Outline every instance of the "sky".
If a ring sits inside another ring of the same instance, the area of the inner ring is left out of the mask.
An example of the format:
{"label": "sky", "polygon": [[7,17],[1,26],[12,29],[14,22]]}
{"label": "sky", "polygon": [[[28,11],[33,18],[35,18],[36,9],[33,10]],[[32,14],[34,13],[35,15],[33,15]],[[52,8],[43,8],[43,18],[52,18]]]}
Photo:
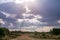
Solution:
{"label": "sky", "polygon": [[[31,30],[36,30],[40,28],[42,30],[42,29],[46,29],[46,28],[48,29],[48,28],[52,28],[55,27],[57,28],[60,27],[60,0],[35,0],[33,3],[32,1],[28,1],[28,2],[27,1],[21,1],[21,0],[20,1],[17,1],[17,0],[0,0],[0,22],[2,27],[5,27],[9,29],[21,29],[22,30],[24,29],[24,30],[30,30],[31,31]],[[47,28],[47,27],[49,27]]]}

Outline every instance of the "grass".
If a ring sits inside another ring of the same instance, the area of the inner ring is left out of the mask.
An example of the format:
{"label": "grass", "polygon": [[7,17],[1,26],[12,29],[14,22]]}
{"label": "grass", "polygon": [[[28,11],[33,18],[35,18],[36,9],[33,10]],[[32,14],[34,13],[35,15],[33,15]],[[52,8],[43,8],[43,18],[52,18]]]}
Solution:
{"label": "grass", "polygon": [[60,35],[53,35],[49,33],[32,33],[28,36],[30,37],[40,39],[60,39]]}
{"label": "grass", "polygon": [[23,36],[23,34],[27,35],[32,38],[41,39],[60,39],[60,35],[54,35],[50,33],[46,33],[42,32],[43,33],[35,32],[18,32],[14,31],[16,32],[11,32],[9,36],[6,35],[6,36],[1,39],[0,40],[8,40],[13,39],[19,36],[21,36],[21,33]]}

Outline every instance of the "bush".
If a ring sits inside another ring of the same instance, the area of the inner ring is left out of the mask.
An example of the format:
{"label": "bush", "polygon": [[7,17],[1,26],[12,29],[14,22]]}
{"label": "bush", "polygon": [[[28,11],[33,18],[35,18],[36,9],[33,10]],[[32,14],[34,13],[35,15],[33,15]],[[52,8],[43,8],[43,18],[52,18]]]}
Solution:
{"label": "bush", "polygon": [[53,28],[53,30],[51,30],[51,33],[54,35],[60,35],[60,29],[58,28]]}
{"label": "bush", "polygon": [[0,37],[4,37],[5,35],[9,35],[9,30],[5,28],[0,28]]}

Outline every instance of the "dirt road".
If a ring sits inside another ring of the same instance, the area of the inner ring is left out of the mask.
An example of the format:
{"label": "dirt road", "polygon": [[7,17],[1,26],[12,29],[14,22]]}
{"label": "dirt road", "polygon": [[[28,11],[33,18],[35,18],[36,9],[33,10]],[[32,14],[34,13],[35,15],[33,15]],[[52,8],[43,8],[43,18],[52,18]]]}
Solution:
{"label": "dirt road", "polygon": [[39,40],[37,39],[31,38],[27,35],[23,35],[18,37],[14,39],[11,40]]}
{"label": "dirt road", "polygon": [[27,35],[23,35],[18,37],[14,39],[11,40],[55,40],[53,39],[39,39],[31,38]]}

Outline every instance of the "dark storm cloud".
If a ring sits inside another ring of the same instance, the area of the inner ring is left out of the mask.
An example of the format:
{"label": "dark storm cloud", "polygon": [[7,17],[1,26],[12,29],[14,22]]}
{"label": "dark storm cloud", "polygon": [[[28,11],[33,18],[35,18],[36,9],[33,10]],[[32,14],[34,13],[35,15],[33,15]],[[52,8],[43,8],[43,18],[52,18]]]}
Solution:
{"label": "dark storm cloud", "polygon": [[18,4],[10,2],[8,3],[6,3],[0,4],[0,10],[8,13],[21,13],[25,12],[25,10],[23,6],[23,5]]}
{"label": "dark storm cloud", "polygon": [[1,19],[5,19],[7,17],[0,12],[0,17]]}
{"label": "dark storm cloud", "polygon": [[21,19],[24,17],[20,14],[19,16],[19,13],[16,17],[18,20],[20,18]]}
{"label": "dark storm cloud", "polygon": [[0,19],[2,19],[5,24],[2,24],[3,27],[9,28],[10,23],[12,23],[15,27],[16,25],[15,26],[16,22],[15,24],[16,19],[8,17],[5,16],[7,15],[4,15],[1,11],[0,13]]}
{"label": "dark storm cloud", "polygon": [[[60,20],[60,0],[58,1],[58,0],[50,0],[46,2],[46,4],[44,5],[44,7],[43,7],[44,9],[43,9],[43,12],[42,15],[45,18],[42,20],[47,21],[51,25],[57,26],[60,25],[60,24],[57,23],[58,20]],[[45,19],[45,20],[44,20]]]}
{"label": "dark storm cloud", "polygon": [[[36,0],[36,3],[29,6],[30,10],[31,8],[31,13],[35,15],[40,15],[44,18],[40,19],[39,20],[43,22],[47,22],[49,26],[50,25],[55,26],[53,25],[58,26],[60,25],[60,24],[56,22],[59,20],[60,20],[60,0],[46,0],[42,1],[38,0],[37,2]],[[21,14],[22,13],[24,13],[26,11],[23,5],[12,3],[4,3],[6,4],[2,3],[4,4],[0,4],[0,11],[3,11],[11,14],[14,13],[18,15],[16,17],[17,19],[20,18],[22,19],[23,18]],[[11,18],[9,17],[10,18],[5,18],[3,17],[3,19],[4,19],[8,22],[10,23],[10,22],[14,23],[16,19]],[[31,16],[27,18],[32,18],[32,16]],[[1,18],[2,16],[6,16],[1,14],[2,15]],[[33,6],[32,7],[32,5],[33,5]]]}
{"label": "dark storm cloud", "polygon": [[16,20],[14,18],[6,17],[6,15],[4,15],[1,11],[0,13],[0,19],[4,19],[3,20],[8,22],[8,23],[12,22],[12,23]]}
{"label": "dark storm cloud", "polygon": [[0,19],[4,19],[3,20],[5,23],[4,27],[7,26],[5,27],[9,26],[9,23],[13,23],[14,24],[16,20],[12,18],[7,17],[9,18],[7,18],[5,14],[4,16],[4,14],[0,12]]}
{"label": "dark storm cloud", "polygon": [[[43,18],[43,19],[39,20],[43,22],[48,22],[48,25],[57,26],[59,26],[60,24],[56,22],[59,20],[60,20],[60,0],[45,0],[44,4],[42,0],[42,2],[39,0],[37,6],[36,5],[32,7],[34,8],[30,8],[34,11],[31,11],[37,15],[38,14],[44,17]],[[41,4],[41,5],[40,6],[40,4]]]}
{"label": "dark storm cloud", "polygon": [[11,14],[16,14],[17,15],[15,19],[10,17],[5,17],[7,16],[2,13],[0,13],[0,18],[4,20],[5,22],[6,20],[6,22],[5,26],[9,26],[11,22],[12,24],[13,22],[13,25],[17,26],[15,25],[16,23],[15,24],[16,18],[22,18],[22,16],[20,16],[22,12],[23,14],[25,11],[24,7],[22,5],[13,3],[11,2],[7,3],[4,3],[0,4],[0,11],[3,12],[10,14],[13,16],[15,16]]}

